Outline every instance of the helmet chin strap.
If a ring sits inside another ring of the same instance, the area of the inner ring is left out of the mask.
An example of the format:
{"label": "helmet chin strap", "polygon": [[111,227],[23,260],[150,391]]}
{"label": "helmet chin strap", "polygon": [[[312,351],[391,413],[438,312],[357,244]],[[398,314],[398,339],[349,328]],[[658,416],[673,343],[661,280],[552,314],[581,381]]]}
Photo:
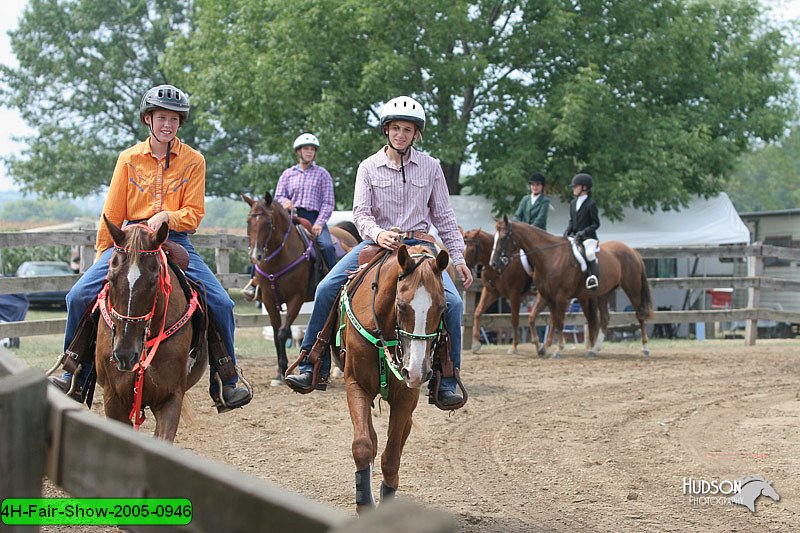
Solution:
{"label": "helmet chin strap", "polygon": [[402,178],[404,184],[406,183],[406,179],[405,175],[404,168],[403,156],[407,154],[409,149],[413,146],[413,139],[406,149],[401,151],[393,146],[387,131],[386,135],[388,144],[390,148],[391,148],[400,155],[400,167]]}
{"label": "helmet chin strap", "polygon": [[[169,169],[170,163],[170,156],[172,140],[167,142],[165,169]],[[158,137],[153,129],[152,122],[152,114],[151,117],[151,122],[149,125],[150,132],[153,137],[159,142],[164,143]]]}

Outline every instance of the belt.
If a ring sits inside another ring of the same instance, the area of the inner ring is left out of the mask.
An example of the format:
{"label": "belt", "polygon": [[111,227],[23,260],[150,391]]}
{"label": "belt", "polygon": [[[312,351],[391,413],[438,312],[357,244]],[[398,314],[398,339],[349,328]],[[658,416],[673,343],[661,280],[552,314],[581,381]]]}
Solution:
{"label": "belt", "polygon": [[431,243],[435,243],[435,239],[431,234],[420,231],[408,231],[406,232],[401,232],[401,236],[403,240],[417,240],[426,242]]}

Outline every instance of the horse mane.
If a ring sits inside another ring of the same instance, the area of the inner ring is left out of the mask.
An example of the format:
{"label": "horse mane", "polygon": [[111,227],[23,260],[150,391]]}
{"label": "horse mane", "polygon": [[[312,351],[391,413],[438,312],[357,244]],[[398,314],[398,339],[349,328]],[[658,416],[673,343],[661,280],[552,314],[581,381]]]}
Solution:
{"label": "horse mane", "polygon": [[129,260],[131,264],[135,264],[138,262],[140,254],[135,252],[149,249],[150,244],[146,241],[145,237],[149,234],[142,228],[134,225],[129,227],[127,232],[126,245],[125,249],[128,253]]}
{"label": "horse mane", "polygon": [[547,240],[549,244],[554,244],[563,241],[563,237],[556,235],[550,233],[537,227],[531,225],[524,222],[516,221],[509,221],[509,224],[512,225],[513,230],[522,230],[523,232],[528,231],[539,237]]}

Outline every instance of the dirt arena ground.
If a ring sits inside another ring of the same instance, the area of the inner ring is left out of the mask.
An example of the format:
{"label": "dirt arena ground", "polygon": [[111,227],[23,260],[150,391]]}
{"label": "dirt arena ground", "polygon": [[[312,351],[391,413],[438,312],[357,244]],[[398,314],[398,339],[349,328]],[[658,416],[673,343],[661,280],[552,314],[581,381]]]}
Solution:
{"label": "dirt arena ground", "polygon": [[[538,359],[529,344],[522,355],[506,355],[505,350],[465,355],[462,375],[471,395],[467,407],[451,416],[421,401],[415,413],[416,424],[405,449],[398,495],[455,515],[461,532],[620,531],[795,531],[800,530],[800,341],[760,339],[756,347],[745,347],[742,341],[652,341],[652,356],[644,359],[635,343],[607,343],[598,360],[587,360],[582,349],[568,348],[562,360]],[[354,513],[354,468],[350,451],[352,433],[341,379],[326,391],[301,396],[284,387],[269,388],[275,358],[249,358],[242,361],[247,376],[255,385],[255,399],[248,408],[217,416],[201,386],[191,391],[194,415],[179,431],[176,444],[311,498]],[[699,480],[735,480],[756,474],[771,481],[781,500],[759,497],[754,514],[742,506],[691,502],[683,490],[684,477]],[[375,418],[380,444],[385,441],[386,410]],[[380,465],[377,461],[372,489],[378,494]]]}

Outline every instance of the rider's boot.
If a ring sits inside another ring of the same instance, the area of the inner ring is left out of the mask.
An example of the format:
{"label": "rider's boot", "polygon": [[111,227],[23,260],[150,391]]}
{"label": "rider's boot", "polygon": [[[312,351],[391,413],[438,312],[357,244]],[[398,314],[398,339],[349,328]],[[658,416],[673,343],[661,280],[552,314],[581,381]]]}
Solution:
{"label": "rider's boot", "polygon": [[590,290],[596,290],[599,284],[597,264],[597,260],[593,260],[588,262],[587,267],[588,265],[589,275],[586,280],[586,288]]}

